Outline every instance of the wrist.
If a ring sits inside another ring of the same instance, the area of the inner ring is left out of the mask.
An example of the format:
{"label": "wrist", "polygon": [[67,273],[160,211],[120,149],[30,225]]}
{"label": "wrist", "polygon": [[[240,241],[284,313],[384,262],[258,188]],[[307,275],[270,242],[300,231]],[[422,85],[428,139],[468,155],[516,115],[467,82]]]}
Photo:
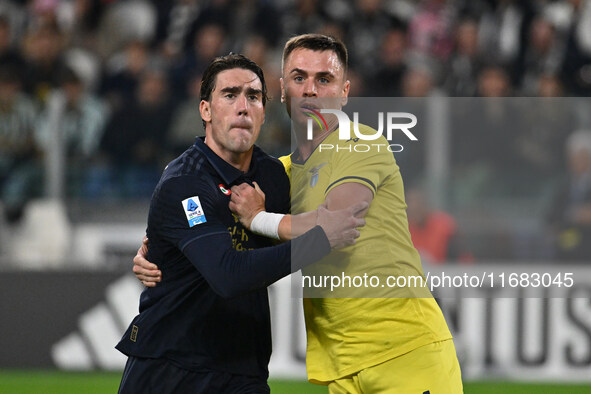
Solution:
{"label": "wrist", "polygon": [[265,212],[264,208],[262,208],[257,210],[249,217],[247,225],[246,223],[244,223],[248,229],[252,231],[252,223],[257,215],[262,212]]}
{"label": "wrist", "polygon": [[279,224],[285,215],[282,214],[270,213],[263,210],[257,213],[252,220],[250,224],[250,229],[253,233],[265,236],[271,238],[279,240],[280,238],[278,232],[279,228]]}

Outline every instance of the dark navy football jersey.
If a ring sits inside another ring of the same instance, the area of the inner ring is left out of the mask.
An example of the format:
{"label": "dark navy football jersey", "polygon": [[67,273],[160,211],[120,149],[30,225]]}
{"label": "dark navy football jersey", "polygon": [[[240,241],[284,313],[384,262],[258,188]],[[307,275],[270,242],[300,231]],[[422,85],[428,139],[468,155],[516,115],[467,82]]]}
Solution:
{"label": "dark navy football jersey", "polygon": [[245,182],[257,182],[266,195],[266,210],[270,212],[287,213],[290,207],[289,182],[281,163],[255,147],[250,168],[245,174],[223,160],[207,147],[202,139],[198,138],[195,144],[167,166],[153,194],[148,220],[147,235],[149,239],[148,260],[157,264],[162,272],[162,282],[155,287],[145,289],[140,298],[140,313],[132,322],[117,348],[125,354],[145,358],[166,358],[184,368],[198,371],[215,370],[267,378],[271,346],[270,316],[266,286],[292,272],[289,261],[290,245],[286,243],[270,248],[274,241],[247,231],[229,210],[230,187]]}

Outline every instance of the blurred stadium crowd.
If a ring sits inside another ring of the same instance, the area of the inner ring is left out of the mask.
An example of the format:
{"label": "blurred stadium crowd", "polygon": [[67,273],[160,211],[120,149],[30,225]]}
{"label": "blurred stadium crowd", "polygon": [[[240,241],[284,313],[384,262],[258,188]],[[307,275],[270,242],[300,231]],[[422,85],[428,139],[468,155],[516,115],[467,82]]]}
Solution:
{"label": "blurred stadium crowd", "polygon": [[[341,38],[350,50],[351,97],[426,97],[436,95],[456,97],[586,97],[591,95],[591,0],[323,0],[0,0],[0,197],[7,223],[17,223],[28,200],[47,194],[48,151],[58,149],[65,158],[62,196],[93,201],[108,198],[148,199],[164,165],[203,133],[198,107],[201,72],[212,58],[232,51],[245,54],[263,67],[272,98],[259,145],[274,156],[290,152],[290,126],[278,98],[282,44],[295,33],[320,32]],[[544,221],[559,229],[570,219],[587,228],[581,236],[590,237],[591,219],[591,145],[588,132],[576,132],[580,124],[560,118],[566,114],[553,105],[524,117],[523,121],[540,127],[522,127],[509,137],[515,142],[509,157],[495,157],[491,139],[470,135],[452,135],[452,174],[459,180],[448,208],[464,218],[475,217],[465,202],[492,193],[481,185],[489,183],[500,196],[524,197],[526,207],[541,195],[556,195]],[[503,171],[527,173],[539,182],[520,191],[521,177],[502,186],[506,172],[490,175],[500,165]],[[404,174],[407,184],[416,183],[423,175],[420,165]],[[511,254],[519,257],[536,258],[531,245]],[[578,157],[568,166],[566,146]],[[521,113],[505,113],[507,119],[517,119]],[[561,180],[575,179],[561,189]],[[499,137],[498,129],[486,135]],[[540,252],[546,258],[554,252]],[[491,122],[489,127],[505,128]],[[554,123],[558,128],[542,127]]]}

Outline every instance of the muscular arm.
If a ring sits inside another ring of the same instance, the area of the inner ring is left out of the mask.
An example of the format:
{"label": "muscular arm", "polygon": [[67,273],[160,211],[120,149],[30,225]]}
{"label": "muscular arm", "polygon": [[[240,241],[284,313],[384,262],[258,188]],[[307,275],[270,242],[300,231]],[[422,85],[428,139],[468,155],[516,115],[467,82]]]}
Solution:
{"label": "muscular arm", "polygon": [[[330,211],[340,211],[342,212],[326,213],[326,220],[336,222],[347,219],[347,209],[365,201],[367,205],[356,206],[364,208],[360,211],[355,209],[353,213],[356,217],[361,218],[365,215],[373,197],[372,191],[364,185],[356,183],[346,183],[338,186],[330,191],[325,200],[325,207]],[[253,219],[259,212],[264,211],[265,201],[265,195],[255,182],[254,188],[247,184],[241,184],[232,188],[232,198],[229,207],[237,215],[244,226],[249,228]],[[285,215],[279,224],[278,233],[280,239],[284,241],[292,239],[301,235],[313,228],[318,223],[318,211],[315,210],[295,215]],[[330,239],[332,234],[327,233]]]}
{"label": "muscular arm", "polygon": [[[337,186],[330,190],[325,199],[325,204],[329,210],[339,210],[361,202],[366,202],[368,207],[371,203],[373,199],[373,191],[368,187],[359,183],[349,182]],[[364,217],[369,209],[365,209],[358,214],[357,217]]]}

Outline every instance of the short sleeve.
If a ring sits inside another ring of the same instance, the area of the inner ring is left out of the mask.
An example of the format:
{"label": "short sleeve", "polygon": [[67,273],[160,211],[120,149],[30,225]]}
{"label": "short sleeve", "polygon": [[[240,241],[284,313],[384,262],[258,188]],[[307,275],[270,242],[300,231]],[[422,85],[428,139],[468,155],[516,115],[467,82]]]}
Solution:
{"label": "short sleeve", "polygon": [[386,138],[382,137],[374,141],[366,141],[358,139],[352,139],[343,144],[345,149],[341,149],[333,155],[331,164],[332,168],[329,184],[325,192],[326,196],[332,189],[344,183],[354,182],[362,184],[366,186],[375,194],[378,188],[384,181],[387,177],[392,176],[397,169],[393,154],[388,150],[389,145]]}

